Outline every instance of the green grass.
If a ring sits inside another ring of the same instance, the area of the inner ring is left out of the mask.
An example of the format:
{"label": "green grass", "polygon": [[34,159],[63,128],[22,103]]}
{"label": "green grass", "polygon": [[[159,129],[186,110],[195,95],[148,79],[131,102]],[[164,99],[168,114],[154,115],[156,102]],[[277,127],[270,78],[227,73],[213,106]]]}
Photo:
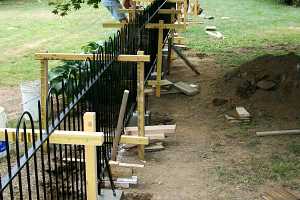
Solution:
{"label": "green grass", "polygon": [[[218,63],[225,65],[237,65],[258,56],[272,51],[272,46],[299,46],[300,40],[300,8],[297,8],[280,4],[275,0],[249,0],[245,1],[235,0],[202,0],[201,4],[204,9],[205,14],[214,16],[215,20],[206,20],[201,18],[205,23],[201,25],[194,25],[190,27],[185,35],[188,41],[189,46],[202,52],[211,55],[216,55]],[[217,26],[218,31],[222,32],[225,36],[225,40],[212,39],[204,32],[204,27],[208,25],[213,25]],[[280,50],[276,49],[275,53],[285,53],[285,49]],[[221,19],[221,17],[230,17],[230,19]]]}
{"label": "green grass", "polygon": [[[0,87],[10,86],[14,86],[25,80],[31,80],[38,79],[39,69],[39,62],[34,59],[34,53],[42,50],[46,50],[50,52],[80,52],[81,46],[91,41],[102,40],[106,39],[115,31],[110,29],[103,29],[101,23],[104,21],[112,20],[111,16],[107,10],[103,7],[99,9],[94,9],[89,7],[85,7],[78,11],[70,13],[68,16],[62,18],[51,13],[51,7],[49,7],[46,0],[36,1],[24,0],[12,1],[10,0],[0,1],[0,48],[1,52],[0,57]],[[52,66],[56,64],[55,61]]]}

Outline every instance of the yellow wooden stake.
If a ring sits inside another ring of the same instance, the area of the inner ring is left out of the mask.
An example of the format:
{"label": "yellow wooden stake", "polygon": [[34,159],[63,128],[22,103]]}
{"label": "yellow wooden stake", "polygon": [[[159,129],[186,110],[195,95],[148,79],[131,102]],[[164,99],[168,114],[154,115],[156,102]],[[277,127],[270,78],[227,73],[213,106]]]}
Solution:
{"label": "yellow wooden stake", "polygon": [[[87,187],[86,185],[87,193],[87,200],[97,200],[98,193],[97,186],[97,163],[96,150],[96,146],[92,145],[86,145],[85,147],[86,167],[86,181]],[[87,132],[95,132],[96,130],[96,114],[91,112],[88,112],[84,114],[84,131]]]}
{"label": "yellow wooden stake", "polygon": [[184,23],[185,27],[187,23],[187,19],[188,15],[187,17],[188,5],[187,0],[184,0]]}
{"label": "yellow wooden stake", "polygon": [[163,32],[164,22],[163,20],[159,20],[158,40],[158,45],[157,62],[157,67],[156,82],[157,80],[156,89],[156,96],[159,97],[160,97],[160,84],[161,80],[162,66],[162,57],[163,39]]}
{"label": "yellow wooden stake", "polygon": [[[138,106],[138,136],[145,136],[145,119],[144,115],[145,113],[145,109],[144,102],[145,104],[144,97],[144,62],[138,62],[137,65],[137,90],[138,98],[137,102]],[[144,145],[139,145],[138,148],[138,155],[141,160],[144,160]],[[145,53],[142,51],[138,51],[137,55],[142,55]]]}
{"label": "yellow wooden stake", "polygon": [[48,60],[41,60],[40,77],[41,83],[40,88],[41,104],[41,108],[42,126],[45,130],[46,126],[46,119],[47,121],[46,113],[46,109],[48,90]]}

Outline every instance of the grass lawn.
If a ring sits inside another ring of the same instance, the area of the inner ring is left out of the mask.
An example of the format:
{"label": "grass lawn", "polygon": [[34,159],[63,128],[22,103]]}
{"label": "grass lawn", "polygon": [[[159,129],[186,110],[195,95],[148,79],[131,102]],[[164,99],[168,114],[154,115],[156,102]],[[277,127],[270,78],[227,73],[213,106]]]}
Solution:
{"label": "grass lawn", "polygon": [[[103,7],[99,9],[94,9],[89,7],[85,7],[78,11],[71,13],[67,16],[62,18],[51,13],[51,7],[48,6],[47,0],[18,0],[14,1],[8,0],[0,1],[0,17],[1,21],[0,26],[0,87],[14,86],[25,80],[33,80],[38,78],[39,70],[39,62],[34,59],[34,53],[43,50],[47,50],[50,52],[81,52],[81,46],[90,41],[102,40],[107,38],[115,31],[107,29],[103,29],[101,23],[104,21],[112,20],[110,13]],[[52,66],[58,63],[51,62]]]}
{"label": "grass lawn", "polygon": [[[189,46],[202,52],[211,55],[216,55],[219,63],[226,65],[235,65],[240,64],[259,55],[263,54],[270,50],[273,47],[278,45],[283,46],[299,46],[300,42],[300,9],[282,4],[279,4],[277,0],[248,0],[244,1],[236,0],[201,0],[201,5],[204,9],[204,14],[216,17],[212,20],[204,20],[204,25],[195,25],[191,26],[186,34],[186,38],[188,38]],[[213,25],[217,26],[218,31],[222,32],[225,36],[224,40],[209,39],[208,35],[204,32],[204,27],[208,25]],[[248,49],[247,54],[241,54],[241,49]],[[220,19],[223,17],[230,17],[230,19]]]}

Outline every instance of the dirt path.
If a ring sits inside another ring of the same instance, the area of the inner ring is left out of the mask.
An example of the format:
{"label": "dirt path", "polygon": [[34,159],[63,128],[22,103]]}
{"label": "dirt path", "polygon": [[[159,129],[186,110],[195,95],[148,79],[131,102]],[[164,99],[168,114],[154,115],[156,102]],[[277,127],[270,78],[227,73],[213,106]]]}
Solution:
{"label": "dirt path", "polygon": [[[261,161],[279,151],[285,152],[286,144],[300,138],[296,137],[289,140],[285,138],[278,140],[278,138],[273,138],[259,139],[254,135],[254,131],[266,127],[264,123],[252,125],[248,127],[228,124],[224,118],[225,108],[213,106],[212,100],[220,94],[216,87],[219,87],[219,81],[223,79],[224,71],[221,67],[215,64],[214,58],[208,57],[201,58],[194,57],[190,60],[200,63],[199,68],[201,76],[196,76],[178,60],[173,65],[170,80],[181,80],[200,85],[201,93],[191,98],[181,94],[164,95],[160,98],[151,97],[150,102],[150,109],[152,113],[159,113],[173,118],[177,125],[177,132],[176,137],[171,137],[167,138],[164,144],[167,148],[161,152],[146,153],[147,164],[143,170],[139,170],[137,174],[139,178],[140,182],[137,187],[126,191],[126,193],[148,193],[153,195],[152,200],[159,200],[246,200],[261,199],[260,196],[266,189],[274,186],[283,185],[283,182],[266,179],[264,172],[265,167],[268,163]],[[276,124],[275,128],[281,124]]]}

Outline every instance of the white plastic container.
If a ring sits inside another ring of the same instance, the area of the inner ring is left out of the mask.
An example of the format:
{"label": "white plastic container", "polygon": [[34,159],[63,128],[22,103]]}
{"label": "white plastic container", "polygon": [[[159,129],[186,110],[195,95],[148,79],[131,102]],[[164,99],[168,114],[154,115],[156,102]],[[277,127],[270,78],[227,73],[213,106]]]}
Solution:
{"label": "white plastic container", "polygon": [[22,102],[23,112],[28,111],[32,116],[34,121],[37,121],[38,119],[38,102],[40,99],[40,81],[36,80],[37,81],[23,82],[20,87],[22,96]]}
{"label": "white plastic container", "polygon": [[[5,112],[5,109],[2,107],[0,107],[0,128],[6,128],[7,120],[7,116]],[[4,157],[5,155],[6,157],[6,151],[7,143],[4,141],[0,141],[0,158]]]}

